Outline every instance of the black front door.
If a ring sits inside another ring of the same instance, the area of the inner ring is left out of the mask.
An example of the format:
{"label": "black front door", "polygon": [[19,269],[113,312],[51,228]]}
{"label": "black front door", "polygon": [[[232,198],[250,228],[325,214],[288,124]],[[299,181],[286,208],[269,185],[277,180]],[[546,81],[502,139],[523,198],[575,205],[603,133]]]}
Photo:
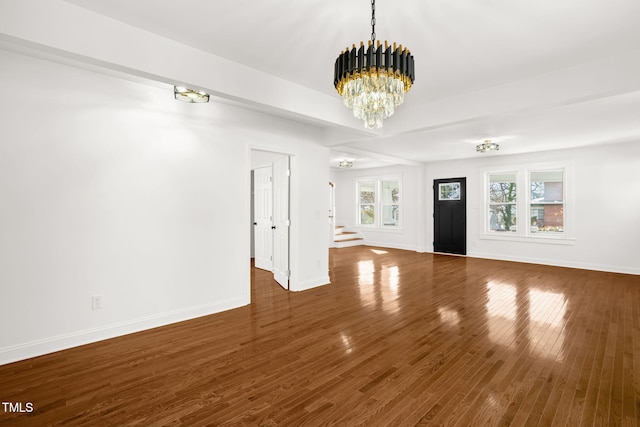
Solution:
{"label": "black front door", "polygon": [[434,252],[439,252],[466,255],[466,178],[452,178],[450,179],[440,179],[434,180]]}

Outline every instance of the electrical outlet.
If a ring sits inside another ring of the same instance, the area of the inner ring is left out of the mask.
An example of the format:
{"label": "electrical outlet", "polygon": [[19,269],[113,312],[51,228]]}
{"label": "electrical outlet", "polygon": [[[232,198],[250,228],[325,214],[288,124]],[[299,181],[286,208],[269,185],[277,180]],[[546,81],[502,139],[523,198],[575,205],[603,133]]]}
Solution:
{"label": "electrical outlet", "polygon": [[92,310],[97,310],[102,308],[102,296],[100,295],[95,295],[93,296],[92,297]]}

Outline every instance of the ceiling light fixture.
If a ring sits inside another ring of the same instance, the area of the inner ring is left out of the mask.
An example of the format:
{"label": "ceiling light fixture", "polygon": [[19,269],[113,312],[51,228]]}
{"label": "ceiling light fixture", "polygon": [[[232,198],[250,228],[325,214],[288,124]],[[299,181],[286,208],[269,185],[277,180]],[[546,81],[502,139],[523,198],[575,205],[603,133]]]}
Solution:
{"label": "ceiling light fixture", "polygon": [[478,144],[476,147],[476,151],[481,153],[493,151],[498,151],[499,149],[499,144],[495,143],[492,143],[491,140],[485,140],[482,144]]}
{"label": "ceiling light fixture", "polygon": [[339,94],[343,97],[345,106],[353,110],[354,116],[363,120],[366,128],[382,128],[383,120],[393,115],[396,107],[403,103],[405,93],[410,90],[415,78],[414,59],[409,50],[394,42],[392,47],[385,41],[383,50],[380,41],[376,42],[375,23],[375,0],[371,0],[372,12],[371,24],[372,28],[371,39],[366,50],[362,41],[358,50],[355,44],[341,53],[336,60],[334,71],[334,85]]}
{"label": "ceiling light fixture", "polygon": [[341,168],[351,168],[353,165],[353,161],[345,160],[341,160],[338,165],[340,169]]}
{"label": "ceiling light fixture", "polygon": [[209,94],[202,91],[197,91],[190,89],[184,87],[174,86],[174,99],[182,101],[192,103],[205,103],[209,102]]}

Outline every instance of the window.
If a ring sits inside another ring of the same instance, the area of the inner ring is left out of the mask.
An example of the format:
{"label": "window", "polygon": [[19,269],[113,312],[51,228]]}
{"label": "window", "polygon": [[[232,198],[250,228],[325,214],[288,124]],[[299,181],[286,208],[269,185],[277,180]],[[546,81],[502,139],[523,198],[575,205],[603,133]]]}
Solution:
{"label": "window", "polygon": [[399,200],[400,192],[398,180],[381,180],[382,196],[382,226],[399,226]]}
{"label": "window", "polygon": [[401,197],[401,178],[377,178],[358,181],[357,185],[358,197],[358,225],[361,226],[387,228],[400,228]]}
{"label": "window", "polygon": [[490,235],[501,236],[540,237],[564,237],[565,225],[565,195],[566,191],[565,168],[544,169],[540,168],[519,168],[515,171],[495,172],[486,172],[485,177],[486,188],[485,193],[486,202],[485,233]]}
{"label": "window", "polygon": [[376,182],[358,182],[359,204],[359,225],[373,225],[375,222],[375,213],[376,191]]}
{"label": "window", "polygon": [[489,228],[491,232],[516,232],[516,216],[517,212],[516,199],[517,194],[516,173],[506,173],[502,174],[489,174],[489,204],[488,208]]}
{"label": "window", "polygon": [[531,222],[530,232],[553,234],[564,233],[564,174],[562,170],[551,170],[549,171],[536,171],[530,172],[529,180],[530,184],[530,195],[529,210]]}

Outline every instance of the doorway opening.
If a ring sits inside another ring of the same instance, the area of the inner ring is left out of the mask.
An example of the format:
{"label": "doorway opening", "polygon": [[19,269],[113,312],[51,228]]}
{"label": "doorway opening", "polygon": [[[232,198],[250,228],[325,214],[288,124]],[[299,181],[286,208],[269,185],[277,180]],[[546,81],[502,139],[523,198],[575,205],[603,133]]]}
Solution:
{"label": "doorway opening", "polygon": [[284,289],[289,290],[290,268],[290,256],[289,252],[290,240],[290,155],[260,150],[251,150],[251,249],[252,265],[259,269],[271,272],[275,281]]}

